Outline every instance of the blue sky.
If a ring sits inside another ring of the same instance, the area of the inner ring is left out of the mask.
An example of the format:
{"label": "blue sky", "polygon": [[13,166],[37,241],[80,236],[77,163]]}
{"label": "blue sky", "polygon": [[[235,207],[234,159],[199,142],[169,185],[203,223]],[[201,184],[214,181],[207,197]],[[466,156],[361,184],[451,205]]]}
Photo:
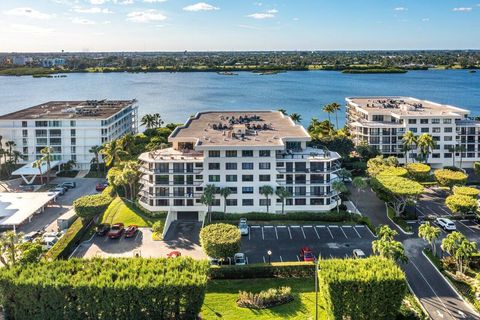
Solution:
{"label": "blue sky", "polygon": [[0,0],[0,51],[107,51],[260,50],[331,50],[392,49],[480,49],[480,0],[258,0],[207,0],[201,1],[189,0]]}

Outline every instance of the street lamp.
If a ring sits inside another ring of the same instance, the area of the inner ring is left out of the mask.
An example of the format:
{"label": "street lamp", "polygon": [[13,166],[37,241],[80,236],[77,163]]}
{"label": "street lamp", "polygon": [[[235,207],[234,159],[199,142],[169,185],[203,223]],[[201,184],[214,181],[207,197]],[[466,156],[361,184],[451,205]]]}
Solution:
{"label": "street lamp", "polygon": [[268,264],[271,264],[271,257],[272,251],[270,250],[267,251],[268,259]]}

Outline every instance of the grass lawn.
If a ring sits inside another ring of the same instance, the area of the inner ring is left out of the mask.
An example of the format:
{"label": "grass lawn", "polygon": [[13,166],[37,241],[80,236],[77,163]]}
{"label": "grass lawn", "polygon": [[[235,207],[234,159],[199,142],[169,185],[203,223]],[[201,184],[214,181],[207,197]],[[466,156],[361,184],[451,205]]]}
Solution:
{"label": "grass lawn", "polygon": [[[203,319],[240,319],[244,320],[251,319],[314,319],[314,306],[315,300],[314,283],[312,279],[277,279],[257,279],[235,280],[213,280],[208,282],[207,287],[207,291],[201,313]],[[258,292],[265,289],[282,286],[288,286],[292,288],[292,293],[295,301],[269,309],[256,310],[237,307],[236,302],[239,290]],[[319,302],[319,319],[325,319],[326,315],[323,310],[322,302]]]}
{"label": "grass lawn", "polygon": [[144,216],[141,210],[134,205],[125,200],[119,197],[117,197],[109,206],[103,215],[101,219],[101,223],[107,223],[111,224],[118,223],[124,223],[125,226],[132,225],[136,225],[140,227],[151,227],[155,221],[160,220]]}

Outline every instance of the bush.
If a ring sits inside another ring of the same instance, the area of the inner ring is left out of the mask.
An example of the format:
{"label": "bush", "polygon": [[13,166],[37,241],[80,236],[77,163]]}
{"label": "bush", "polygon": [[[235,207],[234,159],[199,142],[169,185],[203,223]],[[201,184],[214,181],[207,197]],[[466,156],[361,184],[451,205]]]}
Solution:
{"label": "bush", "polygon": [[237,301],[237,305],[240,307],[254,309],[260,309],[269,308],[284,304],[293,301],[293,297],[291,293],[291,287],[281,287],[279,288],[272,288],[255,293],[243,291],[240,291]]}
{"label": "bush", "polygon": [[311,278],[314,276],[315,268],[313,263],[299,262],[294,262],[276,263],[274,262],[270,264],[251,264],[243,266],[211,266],[209,276],[212,279],[243,279],[266,278]]}
{"label": "bush", "polygon": [[102,194],[89,195],[81,197],[77,199],[73,202],[73,206],[77,215],[80,217],[87,219],[93,218],[99,214],[102,214],[113,200],[113,199],[110,195],[101,193]]}
{"label": "bush", "polygon": [[203,249],[208,256],[215,258],[225,258],[231,257],[240,250],[241,240],[241,235],[239,229],[235,226],[228,224],[221,223],[217,224],[212,224],[203,228],[200,233],[200,242]]}
{"label": "bush", "polygon": [[427,180],[430,176],[430,173],[431,169],[428,165],[420,163],[410,163],[406,165],[406,168],[408,172],[410,178],[414,180],[419,182],[423,182]]}
{"label": "bush", "polygon": [[407,292],[407,288],[405,276],[401,269],[391,260],[378,257],[372,257],[365,259],[335,259],[323,260],[319,262],[319,284],[320,292],[326,303],[326,310],[328,319],[394,319],[398,313],[403,299]]}
{"label": "bush", "polygon": [[470,213],[475,212],[477,208],[477,201],[476,199],[469,196],[455,194],[447,197],[445,201],[445,204],[453,213],[458,214],[462,214],[462,215]]}
{"label": "bush", "polygon": [[246,218],[252,221],[296,221],[294,220],[303,221],[314,221],[337,222],[349,221],[352,219],[352,215],[345,211],[341,211],[337,214],[336,209],[330,212],[288,212],[284,214],[267,213],[263,212],[238,213],[234,213],[212,212],[212,220],[217,220],[238,222],[240,218]]}
{"label": "bush", "polygon": [[163,233],[165,224],[165,220],[158,220],[160,221],[156,221],[152,226],[152,236],[153,240],[157,241],[162,240],[163,236]]}
{"label": "bush", "polygon": [[174,259],[136,259],[132,258],[100,259],[81,259],[61,260],[45,263],[36,263],[25,266],[0,269],[0,294],[7,319],[113,319],[196,319],[203,303],[206,287],[208,262],[179,257]]}
{"label": "bush", "polygon": [[378,173],[378,175],[387,176],[391,176],[406,177],[408,173],[407,169],[400,167],[389,167],[384,170]]}
{"label": "bush", "polygon": [[480,190],[476,188],[472,187],[460,186],[454,186],[453,191],[454,194],[457,195],[462,195],[471,197],[476,199],[480,193]]}
{"label": "bush", "polygon": [[480,162],[475,162],[474,165],[474,171],[476,175],[480,175]]}
{"label": "bush", "polygon": [[455,171],[447,169],[439,169],[434,172],[434,175],[436,179],[440,185],[448,187],[449,187],[451,190],[453,186],[458,185],[463,185],[465,184],[468,177],[466,174],[460,171]]}

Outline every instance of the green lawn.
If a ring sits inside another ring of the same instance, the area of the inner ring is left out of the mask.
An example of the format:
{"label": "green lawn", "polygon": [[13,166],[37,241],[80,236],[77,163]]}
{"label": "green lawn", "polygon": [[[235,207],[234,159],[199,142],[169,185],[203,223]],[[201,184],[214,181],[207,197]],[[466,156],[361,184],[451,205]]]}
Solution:
{"label": "green lawn", "polygon": [[111,224],[118,223],[124,223],[125,226],[132,225],[136,225],[140,227],[151,227],[154,222],[158,220],[158,219],[149,218],[142,214],[142,211],[134,205],[121,198],[117,197],[109,206],[103,215],[101,219],[101,223],[107,223]]}
{"label": "green lawn", "polygon": [[[213,280],[208,282],[207,287],[207,291],[201,313],[203,319],[240,319],[244,320],[251,319],[259,320],[264,319],[314,319],[314,308],[315,296],[313,279],[278,279],[256,279],[234,280]],[[236,302],[239,290],[258,292],[266,289],[281,286],[288,286],[292,288],[292,293],[295,301],[269,309],[257,310],[237,307]],[[325,319],[326,315],[320,302],[319,309],[319,319]]]}

